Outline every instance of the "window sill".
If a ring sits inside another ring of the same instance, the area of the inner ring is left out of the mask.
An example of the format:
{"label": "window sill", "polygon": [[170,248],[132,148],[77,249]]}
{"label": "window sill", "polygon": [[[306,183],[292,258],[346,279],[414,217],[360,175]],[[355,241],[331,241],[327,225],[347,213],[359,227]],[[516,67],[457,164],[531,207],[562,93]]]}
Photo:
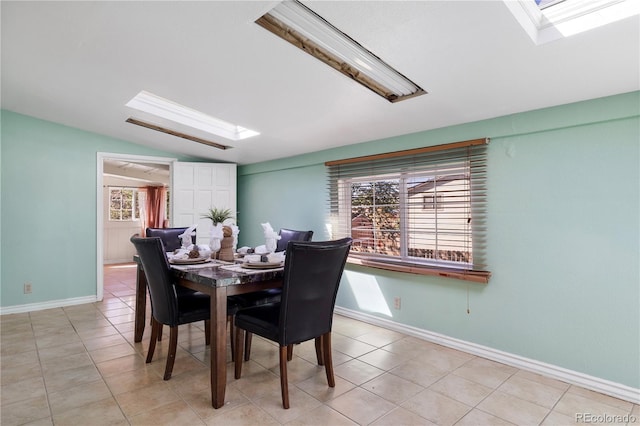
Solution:
{"label": "window sill", "polygon": [[486,284],[488,283],[491,273],[487,271],[478,271],[453,269],[437,268],[429,266],[392,263],[393,262],[385,262],[378,260],[371,260],[353,256],[349,256],[346,263],[357,265],[398,272],[444,277]]}

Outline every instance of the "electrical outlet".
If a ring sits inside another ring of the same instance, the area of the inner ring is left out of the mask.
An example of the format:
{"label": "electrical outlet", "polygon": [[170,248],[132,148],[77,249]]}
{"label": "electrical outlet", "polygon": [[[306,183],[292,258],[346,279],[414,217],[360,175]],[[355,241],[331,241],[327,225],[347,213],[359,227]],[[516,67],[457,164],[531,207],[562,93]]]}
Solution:
{"label": "electrical outlet", "polygon": [[31,294],[32,292],[32,284],[30,283],[25,283],[24,286],[24,294]]}
{"label": "electrical outlet", "polygon": [[401,298],[399,297],[395,297],[394,300],[394,309],[399,310],[401,309]]}

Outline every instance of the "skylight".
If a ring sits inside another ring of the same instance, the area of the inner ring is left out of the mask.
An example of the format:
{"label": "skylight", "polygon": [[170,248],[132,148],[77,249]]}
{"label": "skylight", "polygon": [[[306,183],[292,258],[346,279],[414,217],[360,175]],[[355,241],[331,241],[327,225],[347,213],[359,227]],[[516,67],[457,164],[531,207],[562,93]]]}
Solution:
{"label": "skylight", "polygon": [[566,0],[535,0],[536,3],[538,7],[542,10],[546,8],[562,2]]}
{"label": "skylight", "polygon": [[636,0],[523,0],[519,1],[509,0],[502,0],[532,39],[538,45],[562,38],[567,37],[618,21],[622,19],[640,14],[640,2]]}
{"label": "skylight", "polygon": [[231,140],[236,141],[259,135],[258,132],[236,125],[208,115],[145,91],[141,91],[132,99],[126,104],[126,106],[158,118],[205,132]]}

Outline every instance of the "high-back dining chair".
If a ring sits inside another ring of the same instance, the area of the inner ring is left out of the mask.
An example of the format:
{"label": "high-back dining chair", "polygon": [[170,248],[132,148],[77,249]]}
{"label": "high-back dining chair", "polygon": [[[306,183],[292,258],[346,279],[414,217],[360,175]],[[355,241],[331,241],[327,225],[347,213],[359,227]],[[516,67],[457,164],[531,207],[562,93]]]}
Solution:
{"label": "high-back dining chair", "polygon": [[[210,297],[203,293],[195,291],[176,285],[167,260],[165,248],[162,241],[159,237],[152,237],[144,238],[134,235],[130,240],[135,247],[143,267],[146,278],[151,301],[152,319],[152,329],[149,347],[145,363],[150,363],[153,357],[157,340],[163,324],[170,326],[170,340],[164,376],[164,380],[169,380],[172,373],[177,349],[178,327],[180,325],[205,320],[205,341],[208,346],[210,342]],[[228,315],[233,315],[237,309],[237,305],[229,298],[227,304]]]}
{"label": "high-back dining chair", "polygon": [[[276,302],[280,301],[281,295],[281,289],[270,289],[236,296],[238,304],[242,307],[247,307]],[[303,231],[281,228],[279,232],[280,239],[277,242],[276,252],[286,251],[289,241],[311,241],[314,231]],[[244,358],[248,361],[250,357],[252,338],[252,334],[248,332],[245,336],[245,351]]]}
{"label": "high-back dining chair", "polygon": [[335,387],[331,350],[331,329],[336,296],[352,241],[351,237],[339,240],[319,242],[289,242],[285,263],[281,302],[274,303],[238,310],[234,318],[236,334],[235,378],[240,379],[243,361],[242,352],[242,333],[247,332],[254,333],[279,344],[279,358],[282,400],[284,409],[289,408],[287,369],[287,360],[291,358],[291,345],[314,339],[316,340],[316,348],[320,347],[329,387]]}
{"label": "high-back dining chair", "polygon": [[[159,237],[162,241],[167,252],[172,252],[177,249],[181,248],[182,244],[181,238],[179,236],[185,232],[189,228],[183,227],[179,227],[175,228],[146,228],[145,232],[147,237]],[[194,234],[192,237],[192,243],[195,244],[196,242],[196,237]]]}
{"label": "high-back dining chair", "polygon": [[312,230],[306,231],[300,231],[283,228],[279,230],[279,234],[280,238],[277,242],[276,252],[285,251],[287,247],[289,241],[311,241],[314,232]]}

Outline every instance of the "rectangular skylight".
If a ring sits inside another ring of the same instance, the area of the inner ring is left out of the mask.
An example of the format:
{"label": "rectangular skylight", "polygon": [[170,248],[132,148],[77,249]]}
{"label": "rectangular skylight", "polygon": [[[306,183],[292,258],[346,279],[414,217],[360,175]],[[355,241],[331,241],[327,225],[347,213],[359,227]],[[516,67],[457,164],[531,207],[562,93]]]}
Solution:
{"label": "rectangular skylight", "polygon": [[538,5],[539,9],[543,10],[544,9],[550,7],[554,5],[562,2],[566,0],[535,0],[536,4]]}
{"label": "rectangular skylight", "polygon": [[640,14],[640,1],[636,0],[522,0],[518,1],[508,0],[502,0],[514,16],[536,44],[543,44],[547,42],[566,37],[590,30],[622,19]]}
{"label": "rectangular skylight", "polygon": [[156,117],[222,137],[230,140],[237,141],[258,135],[260,133],[216,118],[145,91],[141,91],[125,105],[131,108]]}

